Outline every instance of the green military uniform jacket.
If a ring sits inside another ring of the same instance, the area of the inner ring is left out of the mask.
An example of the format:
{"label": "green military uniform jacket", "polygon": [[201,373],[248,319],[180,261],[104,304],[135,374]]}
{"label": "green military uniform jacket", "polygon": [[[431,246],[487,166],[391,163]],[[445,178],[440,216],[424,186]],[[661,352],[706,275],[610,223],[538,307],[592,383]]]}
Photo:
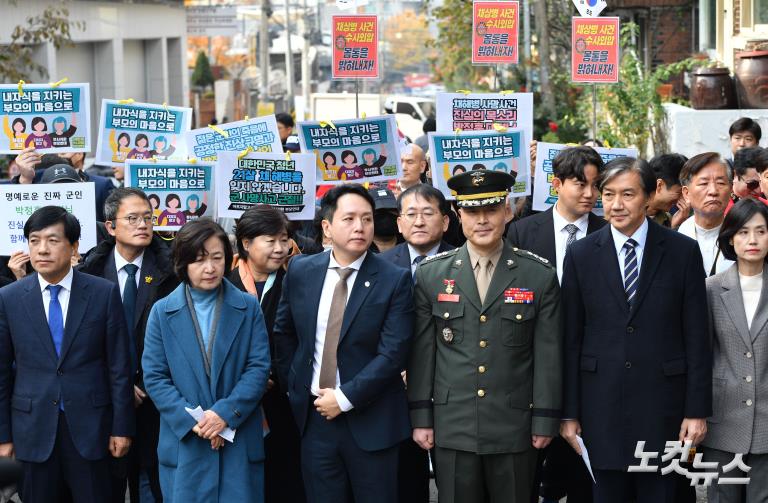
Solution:
{"label": "green military uniform jacket", "polygon": [[531,435],[556,436],[559,430],[562,388],[562,335],[559,285],[555,269],[544,259],[505,243],[498,263],[495,267],[485,301],[481,304],[467,246],[428,258],[417,268],[414,298],[416,313],[415,338],[407,369],[408,397],[413,428],[434,428],[436,446],[482,454],[522,452],[531,448]]}

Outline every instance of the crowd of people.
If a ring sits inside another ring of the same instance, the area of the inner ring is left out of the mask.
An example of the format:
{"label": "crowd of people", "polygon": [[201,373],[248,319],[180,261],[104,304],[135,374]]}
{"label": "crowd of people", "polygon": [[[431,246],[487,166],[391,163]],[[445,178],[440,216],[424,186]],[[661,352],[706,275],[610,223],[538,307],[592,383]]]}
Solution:
{"label": "crowd of people", "polygon": [[[319,189],[315,221],[294,223],[269,205],[250,208],[232,225],[207,218],[191,219],[176,233],[154,231],[157,220],[151,198],[138,188],[123,187],[120,168],[109,177],[84,172],[82,154],[39,155],[33,146],[19,151],[9,183],[95,183],[99,240],[95,249],[79,250],[81,223],[63,208],[48,205],[32,213],[23,229],[30,250],[0,258],[0,485],[14,485],[24,503],[77,502],[131,502],[427,503],[434,475],[440,503],[576,502],[695,502],[692,473],[712,471],[708,502],[768,502],[768,352],[768,268],[768,152],[758,146],[762,130],[753,119],[741,118],[730,127],[732,157],[706,152],[689,158],[671,152],[646,160],[623,157],[604,163],[591,141],[562,150],[553,161],[553,187],[559,199],[547,212],[532,212],[529,199],[509,200],[516,173],[476,170],[454,174],[447,183],[456,196],[452,202],[430,184],[429,156],[416,140],[401,151],[401,179],[380,186],[349,183]],[[296,148],[291,116],[279,114],[280,135],[289,150]],[[587,449],[592,471],[581,459]]]}

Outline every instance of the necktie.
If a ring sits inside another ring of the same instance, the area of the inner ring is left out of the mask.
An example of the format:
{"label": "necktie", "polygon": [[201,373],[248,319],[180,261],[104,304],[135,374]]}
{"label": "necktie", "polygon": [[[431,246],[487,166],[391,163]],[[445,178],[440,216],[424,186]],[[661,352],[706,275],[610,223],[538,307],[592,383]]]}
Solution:
{"label": "necktie", "polygon": [[[417,266],[427,257],[424,255],[419,255],[413,259],[413,263]],[[413,268],[412,275],[412,277],[415,277],[416,268]]]}
{"label": "necktie", "polygon": [[60,285],[48,285],[47,288],[50,293],[48,320],[48,324],[57,355],[60,356],[62,343],[64,334],[64,328],[62,308],[59,302],[58,295],[62,288]]}
{"label": "necktie", "polygon": [[136,274],[139,268],[133,264],[125,264],[122,269],[127,273],[127,278],[123,289],[122,298],[125,321],[128,329],[128,334],[130,338],[130,356],[133,369],[136,369],[138,364],[138,358],[135,353],[134,332],[134,321],[135,317],[137,293]]}
{"label": "necktie", "polygon": [[632,239],[628,239],[623,246],[623,250],[625,251],[624,270],[624,286],[629,306],[632,307],[634,302],[637,289],[637,281],[639,277],[639,270],[635,248],[639,244]]}
{"label": "necktie", "polygon": [[476,283],[481,302],[483,303],[489,287],[491,278],[490,269],[491,271],[491,263],[489,257],[479,257],[476,277]]}
{"label": "necktie", "polygon": [[347,280],[354,270],[350,268],[335,268],[336,271],[340,277],[334,288],[326,331],[320,372],[319,385],[321,389],[329,388],[332,389],[336,387],[337,359],[337,350],[344,313],[347,301]]}
{"label": "necktie", "polygon": [[576,241],[576,235],[579,229],[576,225],[572,224],[567,224],[564,228],[568,234],[566,245],[566,249],[574,242]]}

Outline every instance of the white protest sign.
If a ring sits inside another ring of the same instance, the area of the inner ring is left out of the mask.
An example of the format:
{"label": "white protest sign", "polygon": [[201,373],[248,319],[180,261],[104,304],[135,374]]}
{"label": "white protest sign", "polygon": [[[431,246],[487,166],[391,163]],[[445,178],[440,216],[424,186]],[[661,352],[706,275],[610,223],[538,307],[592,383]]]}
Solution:
{"label": "white protest sign", "polygon": [[26,221],[37,209],[47,206],[61,206],[77,217],[81,225],[81,237],[79,243],[79,253],[85,253],[96,245],[95,185],[91,182],[81,183],[34,184],[14,184],[0,185],[0,241],[0,255],[10,255],[17,251],[28,251],[28,246],[23,231]]}
{"label": "white protest sign", "polygon": [[219,217],[239,218],[245,210],[253,206],[268,205],[283,211],[289,220],[313,220],[315,212],[316,157],[312,154],[294,154],[290,155],[255,152],[242,157],[233,152],[220,152],[215,171]]}

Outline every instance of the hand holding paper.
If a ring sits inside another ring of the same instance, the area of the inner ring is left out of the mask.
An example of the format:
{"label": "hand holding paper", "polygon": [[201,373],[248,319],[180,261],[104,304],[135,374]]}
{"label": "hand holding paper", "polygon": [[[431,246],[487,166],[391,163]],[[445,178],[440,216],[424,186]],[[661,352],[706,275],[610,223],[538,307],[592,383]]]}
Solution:
{"label": "hand holding paper", "polygon": [[[206,413],[211,411],[205,411],[199,406],[194,409],[192,409],[185,407],[185,410],[199,423],[195,427],[197,434],[204,438],[206,438],[205,434],[213,430],[214,424],[211,419],[206,418]],[[230,442],[233,442],[236,431],[228,427],[224,427],[217,435]],[[203,427],[198,426],[203,423]]]}

